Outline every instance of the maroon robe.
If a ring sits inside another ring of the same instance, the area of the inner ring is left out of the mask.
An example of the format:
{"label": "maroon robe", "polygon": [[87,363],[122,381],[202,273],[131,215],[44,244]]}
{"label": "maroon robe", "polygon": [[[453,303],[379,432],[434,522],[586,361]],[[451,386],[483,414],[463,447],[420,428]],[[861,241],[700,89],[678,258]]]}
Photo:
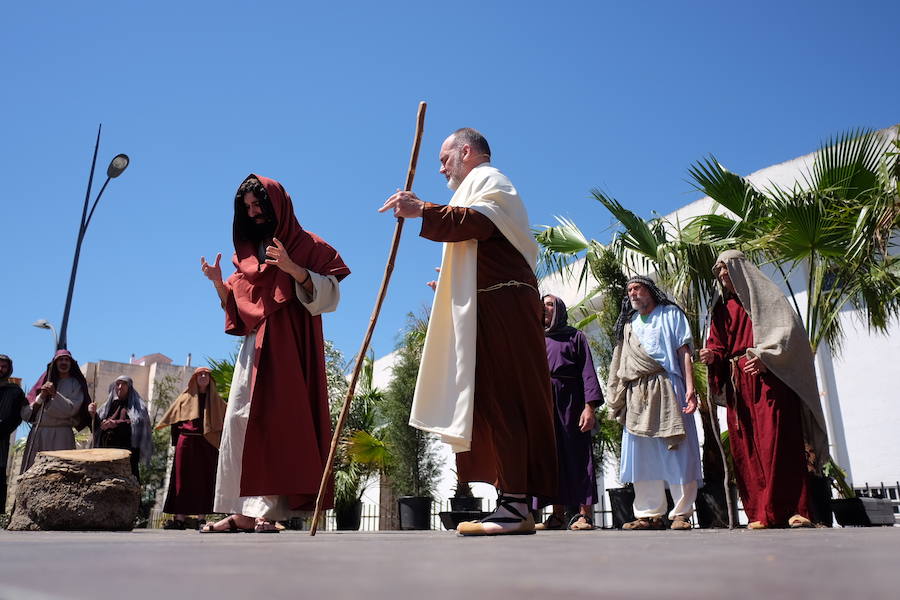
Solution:
{"label": "maroon robe", "polygon": [[[256,330],[255,354],[250,386],[252,398],[243,454],[240,492],[242,496],[286,495],[293,510],[309,510],[313,508],[330,446],[331,430],[327,393],[321,316],[312,316],[296,297],[294,279],[276,266],[258,261],[256,244],[242,235],[237,214],[246,210],[241,198],[235,198],[234,254],[233,262],[238,270],[225,282],[229,293],[225,305],[227,334],[244,336]],[[284,246],[293,262],[318,274],[342,279],[350,273],[337,252],[319,237],[302,229],[296,218],[290,197],[278,181],[251,174],[265,186],[277,223],[274,235]],[[324,508],[329,508],[333,502],[330,484]]]}
{"label": "maroon robe", "polygon": [[[743,372],[746,349],[754,346],[752,320],[736,296],[730,296],[723,302],[719,302],[713,310],[709,338],[705,347],[713,352],[714,362],[709,365],[709,381],[714,390],[726,390],[729,437],[738,488],[749,522],[758,521],[768,526],[785,526],[789,518],[796,514],[809,518],[808,495],[808,475],[801,416],[802,401],[792,389],[769,372],[753,375]],[[733,367],[730,361],[733,357],[741,357]]]}
{"label": "maroon robe", "polygon": [[200,395],[201,416],[195,419],[176,423],[171,426],[172,443],[175,447],[174,457],[168,491],[163,511],[172,514],[191,514],[204,515],[213,511],[218,455],[218,449],[208,442],[203,433],[203,411],[206,398]]}
{"label": "maroon robe", "polygon": [[425,203],[420,236],[434,241],[449,242],[477,239],[477,289],[514,280],[534,286],[503,287],[492,291],[478,292],[476,326],[477,333],[472,441],[470,451],[455,454],[459,480],[487,482],[508,493],[525,493],[545,499],[553,497],[557,491],[557,464],[550,377],[543,339],[543,310],[534,274],[522,254],[502,235],[489,218],[472,209]]}

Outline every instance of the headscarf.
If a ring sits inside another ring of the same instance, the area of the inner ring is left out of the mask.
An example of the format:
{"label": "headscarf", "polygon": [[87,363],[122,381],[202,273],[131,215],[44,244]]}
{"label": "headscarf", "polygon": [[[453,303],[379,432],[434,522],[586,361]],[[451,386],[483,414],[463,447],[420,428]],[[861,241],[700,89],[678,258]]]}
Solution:
{"label": "headscarf", "polygon": [[[149,415],[145,402],[135,388],[131,377],[122,375],[110,384],[107,402],[97,410],[97,416],[101,421],[109,417],[113,401],[118,398],[115,389],[117,381],[125,381],[129,387],[128,397],[125,399],[126,407],[131,429],[131,446],[140,450],[140,459],[145,465],[149,465],[152,455],[152,440]],[[94,433],[94,446],[98,447],[101,429],[97,428]]]}
{"label": "headscarf", "polygon": [[[753,330],[754,346],[746,351],[747,357],[759,357],[770,372],[794,391],[804,403],[801,411],[805,438],[814,451],[817,469],[829,458],[827,432],[818,389],[813,355],[805,329],[799,317],[779,287],[764,274],[739,251],[731,250],[720,253],[712,271],[718,276],[719,264],[725,264],[738,299],[751,319]],[[711,388],[718,388],[717,395],[722,395],[722,381],[716,382],[716,373],[712,370],[710,376]],[[725,301],[723,296],[716,300],[710,310],[715,310],[718,303]],[[714,398],[718,404],[723,404],[719,398]]]}
{"label": "headscarf", "polygon": [[615,325],[615,333],[617,343],[623,341],[624,329],[625,324],[630,322],[637,312],[631,305],[627,292],[628,286],[634,283],[638,283],[646,287],[658,306],[672,305],[684,312],[681,308],[662,291],[649,277],[643,276],[633,276],[626,281],[625,286],[626,292],[622,301],[620,314]]}
{"label": "headscarf", "polygon": [[562,299],[552,294],[545,294],[542,298],[542,302],[549,298],[553,298],[554,312],[553,317],[550,324],[544,327],[545,335],[547,338],[554,335],[567,334],[576,331],[576,329],[568,325],[567,307]]}
{"label": "headscarf", "polygon": [[13,371],[13,361],[9,356],[4,354],[0,354],[0,362],[4,361],[8,362],[9,366],[9,372],[5,378],[0,379],[0,385],[6,382],[8,378],[12,375]]}
{"label": "headscarf", "polygon": [[[232,290],[241,324],[226,324],[226,332],[235,335],[244,335],[256,329],[263,320],[295,298],[294,278],[274,265],[267,264],[258,258],[259,245],[245,236],[243,229],[246,209],[242,200],[236,197],[233,230],[235,253],[232,260],[237,270],[225,283]],[[324,276],[334,275],[340,281],[350,273],[337,251],[316,235],[303,229],[296,218],[290,196],[278,181],[252,174],[244,180],[257,179],[265,188],[268,199],[264,204],[265,214],[274,216],[276,222],[274,235],[284,246],[290,259],[298,265]]]}
{"label": "headscarf", "polygon": [[49,372],[49,380],[57,386],[60,378],[56,363],[59,358],[63,356],[69,357],[71,361],[69,376],[74,378],[81,386],[83,400],[75,419],[74,428],[79,431],[90,425],[92,420],[87,409],[88,405],[92,402],[86,380],[77,362],[67,349],[58,349],[50,363],[26,396],[29,404],[33,404],[42,386],[46,381]]}
{"label": "headscarf", "polygon": [[157,430],[174,424],[199,418],[201,414],[199,396],[198,375],[204,372],[210,374],[210,381],[206,396],[203,414],[203,436],[212,446],[219,448],[223,428],[226,405],[219,394],[210,369],[206,367],[199,367],[194,372],[185,390],[175,399],[156,425]]}

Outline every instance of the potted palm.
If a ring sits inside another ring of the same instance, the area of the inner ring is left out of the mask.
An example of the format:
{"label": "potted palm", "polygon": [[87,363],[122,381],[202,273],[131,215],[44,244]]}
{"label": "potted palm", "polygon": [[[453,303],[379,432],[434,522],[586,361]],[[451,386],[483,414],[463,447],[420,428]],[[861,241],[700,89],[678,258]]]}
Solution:
{"label": "potted palm", "polygon": [[[362,507],[361,497],[373,475],[382,469],[387,459],[385,444],[378,438],[380,429],[376,423],[378,407],[383,400],[383,393],[373,386],[374,353],[364,359],[360,377],[360,392],[353,399],[335,459],[334,471],[335,493],[334,509],[337,530],[359,530]],[[331,400],[332,423],[337,421],[343,398],[335,395]]]}
{"label": "potted palm", "polygon": [[397,351],[397,360],[393,368],[392,377],[379,411],[385,424],[383,433],[385,442],[390,445],[390,459],[386,464],[387,477],[398,497],[399,525],[401,529],[430,529],[432,496],[437,484],[441,462],[437,454],[434,436],[428,433],[408,426],[427,323],[426,318],[417,318],[410,314],[407,327]]}

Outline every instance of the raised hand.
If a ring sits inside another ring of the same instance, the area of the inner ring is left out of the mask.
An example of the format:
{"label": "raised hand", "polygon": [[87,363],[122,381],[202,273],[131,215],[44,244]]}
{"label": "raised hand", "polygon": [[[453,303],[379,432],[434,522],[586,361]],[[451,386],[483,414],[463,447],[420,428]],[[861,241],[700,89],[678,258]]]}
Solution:
{"label": "raised hand", "polygon": [[296,279],[300,280],[306,277],[306,270],[299,266],[291,260],[288,253],[283,245],[277,238],[273,238],[273,242],[274,246],[268,246],[266,249],[266,264],[274,265],[283,271],[291,275]]}
{"label": "raised hand", "polygon": [[201,257],[201,269],[203,273],[207,278],[215,283],[222,282],[222,271],[220,267],[220,261],[223,254],[218,253],[213,265],[211,265],[206,261],[205,257]]}
{"label": "raised hand", "polygon": [[378,212],[384,212],[392,208],[395,217],[412,218],[421,217],[424,209],[424,202],[419,199],[414,193],[405,191],[399,191],[387,199],[382,207],[378,209]]}

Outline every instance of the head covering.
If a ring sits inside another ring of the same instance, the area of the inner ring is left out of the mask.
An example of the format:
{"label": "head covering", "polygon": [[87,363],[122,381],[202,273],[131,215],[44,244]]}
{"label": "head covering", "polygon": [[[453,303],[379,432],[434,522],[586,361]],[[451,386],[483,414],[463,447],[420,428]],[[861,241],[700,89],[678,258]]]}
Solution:
{"label": "head covering", "polygon": [[[241,212],[246,210],[242,201],[236,197],[233,227],[233,238],[235,250],[233,262],[238,271],[226,282],[232,290],[243,327],[236,324],[228,326],[225,332],[235,335],[244,335],[257,328],[263,320],[295,297],[293,278],[276,266],[260,262],[258,255],[259,249],[256,243],[245,236],[242,227],[244,220]],[[276,221],[274,236],[283,244],[291,260],[298,265],[324,276],[334,275],[339,281],[350,273],[337,251],[316,235],[303,229],[296,218],[290,197],[279,182],[252,173],[244,181],[255,178],[263,185],[268,196],[267,214],[270,209]]]}
{"label": "head covering", "polygon": [[74,378],[79,383],[82,390],[83,401],[79,409],[74,426],[76,430],[80,430],[91,424],[91,418],[86,408],[92,401],[88,389],[87,382],[77,362],[67,349],[58,349],[50,363],[26,396],[29,404],[33,404],[42,386],[47,380],[49,373],[49,379],[53,384],[58,384],[60,375],[55,362],[62,356],[70,357],[71,362],[69,376]]}
{"label": "head covering", "polygon": [[[118,398],[115,388],[118,381],[125,381],[129,387],[129,392],[125,402],[131,429],[131,447],[140,449],[140,459],[145,465],[149,465],[152,455],[152,441],[149,415],[145,402],[134,387],[132,378],[122,375],[110,384],[107,402],[97,410],[97,416],[101,421],[108,418],[114,400]],[[97,428],[94,433],[94,446],[98,446],[101,429]]]}
{"label": "head covering", "polygon": [[630,322],[637,310],[632,307],[627,291],[629,285],[633,283],[638,283],[646,287],[658,306],[672,305],[685,312],[659,288],[653,280],[645,276],[633,276],[626,281],[625,286],[626,292],[623,298],[620,313],[615,325],[615,333],[617,343],[623,341],[623,334],[625,324]]}
{"label": "head covering", "polygon": [[0,361],[5,361],[9,363],[9,371],[8,376],[11,376],[13,371],[13,362],[11,358],[7,355],[3,354],[0,354]]}
{"label": "head covering", "polygon": [[[199,367],[194,372],[186,389],[175,399],[157,424],[155,428],[159,429],[181,422],[194,420],[203,415],[203,435],[208,442],[215,447],[219,447],[223,428],[226,405],[219,394],[210,369],[206,367]],[[209,388],[206,393],[205,404],[201,412],[197,379],[200,373],[210,374]]]}
{"label": "head covering", "polygon": [[560,334],[576,331],[575,328],[568,325],[567,307],[562,299],[552,294],[545,294],[542,298],[542,302],[548,298],[552,298],[554,309],[553,317],[549,325],[545,326],[544,330],[547,337]]}
{"label": "head covering", "polygon": [[[719,264],[725,264],[738,299],[750,317],[753,329],[754,347],[747,349],[747,356],[760,358],[770,372],[792,389],[803,400],[803,415],[804,436],[815,453],[817,468],[829,458],[827,432],[818,389],[813,355],[805,329],[798,315],[780,289],[738,250],[729,250],[720,254],[712,271],[717,274]],[[710,310],[714,310],[723,299],[719,297]]]}

